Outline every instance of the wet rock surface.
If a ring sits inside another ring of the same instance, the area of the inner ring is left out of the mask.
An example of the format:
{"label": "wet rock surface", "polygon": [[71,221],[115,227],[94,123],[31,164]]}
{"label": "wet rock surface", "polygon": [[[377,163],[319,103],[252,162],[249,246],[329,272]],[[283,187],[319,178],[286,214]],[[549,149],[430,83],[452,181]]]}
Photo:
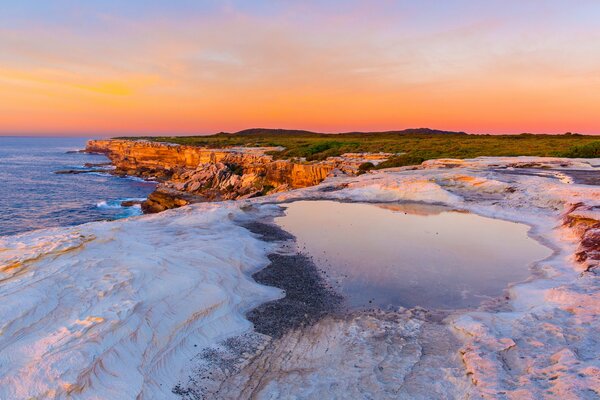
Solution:
{"label": "wet rock surface", "polygon": [[202,197],[160,186],[155,191],[150,194],[146,200],[141,203],[142,211],[147,214],[158,213],[170,209],[178,208],[186,205],[205,201]]}
{"label": "wet rock surface", "polygon": [[600,186],[600,169],[595,170],[573,170],[561,171],[573,179],[573,182],[579,184]]}
{"label": "wet rock surface", "polygon": [[211,399],[246,399],[283,398],[322,399],[337,398],[376,399],[439,399],[478,398],[470,381],[464,373],[459,354],[460,342],[449,330],[448,325],[429,320],[426,314],[418,310],[402,310],[395,312],[373,310],[341,316],[326,316],[313,324],[290,330],[277,339],[243,335],[238,343],[243,343],[242,348],[225,344],[202,354],[201,367],[195,371],[202,373],[190,379],[187,386],[179,386],[173,390],[186,400]]}
{"label": "wet rock surface", "polygon": [[140,200],[125,200],[127,201],[122,201],[121,204],[122,207],[131,207],[136,205],[140,205],[144,202]]}
{"label": "wet rock surface", "polygon": [[110,166],[113,164],[110,162],[104,162],[100,163],[85,163],[82,165],[86,168],[103,167]]}
{"label": "wet rock surface", "polygon": [[75,174],[96,173],[110,173],[113,171],[109,169],[98,169],[94,168],[92,169],[78,169],[60,170],[53,172],[56,174],[62,175],[63,174]]}

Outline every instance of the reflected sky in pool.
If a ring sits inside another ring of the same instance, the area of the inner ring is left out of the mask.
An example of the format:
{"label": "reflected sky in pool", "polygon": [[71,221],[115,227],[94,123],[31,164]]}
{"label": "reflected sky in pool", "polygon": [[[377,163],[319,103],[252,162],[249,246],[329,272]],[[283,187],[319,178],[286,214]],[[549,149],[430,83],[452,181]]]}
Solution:
{"label": "reflected sky in pool", "polygon": [[351,307],[361,308],[375,306],[383,307],[400,305],[406,307],[421,306],[427,308],[451,309],[475,307],[484,300],[501,295],[509,283],[522,281],[530,275],[529,265],[550,255],[551,250],[527,236],[528,226],[447,209],[443,207],[418,204],[378,204],[344,203],[329,201],[299,201],[286,205],[285,215],[276,219],[278,224],[297,238],[299,247],[313,257],[316,263],[336,282]]}

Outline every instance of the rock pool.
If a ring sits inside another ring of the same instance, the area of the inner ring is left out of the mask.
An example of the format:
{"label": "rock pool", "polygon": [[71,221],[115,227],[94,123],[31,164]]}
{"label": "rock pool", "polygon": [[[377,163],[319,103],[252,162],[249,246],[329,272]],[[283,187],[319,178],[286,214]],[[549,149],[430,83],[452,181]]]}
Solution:
{"label": "rock pool", "polygon": [[339,287],[340,292],[345,296],[350,307],[359,308],[396,306],[453,309],[476,307],[484,300],[500,296],[508,284],[525,280],[531,273],[529,268],[533,263],[550,255],[552,251],[529,237],[527,225],[488,218],[439,206],[412,203],[390,204],[344,203],[332,201],[297,201],[286,205],[285,215],[276,219],[277,224],[297,238],[298,247],[314,258],[316,263]]}

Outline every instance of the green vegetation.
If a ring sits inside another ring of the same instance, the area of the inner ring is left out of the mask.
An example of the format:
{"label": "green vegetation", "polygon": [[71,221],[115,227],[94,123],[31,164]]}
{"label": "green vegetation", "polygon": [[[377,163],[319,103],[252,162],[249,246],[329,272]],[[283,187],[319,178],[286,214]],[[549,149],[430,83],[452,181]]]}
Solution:
{"label": "green vegetation", "polygon": [[359,174],[365,173],[366,172],[370,170],[375,168],[375,166],[373,163],[369,162],[366,162],[359,165],[358,170]]}
{"label": "green vegetation", "polygon": [[[424,160],[425,161],[432,158],[428,158],[421,156],[419,151],[403,154],[391,158],[379,164],[374,168],[381,169],[404,166],[421,164]],[[439,157],[431,157],[434,158],[441,158]],[[454,157],[452,158],[458,158]],[[458,157],[459,158],[463,157]]]}
{"label": "green vegetation", "polygon": [[375,168],[384,168],[418,164],[425,160],[437,158],[471,158],[481,156],[552,156],[575,157],[600,157],[600,143],[598,137],[574,134],[556,135],[537,135],[531,134],[509,135],[469,135],[458,132],[446,132],[421,129],[392,132],[323,134],[301,131],[254,129],[231,134],[225,133],[205,136],[144,137],[147,140],[218,148],[234,146],[282,146],[285,150],[269,152],[277,159],[290,159],[304,157],[309,161],[325,159],[330,156],[337,156],[347,152],[385,152],[398,154]]}
{"label": "green vegetation", "polygon": [[595,158],[600,157],[600,139],[599,141],[595,141],[588,143],[571,147],[570,149],[563,154],[565,157],[580,158]]}

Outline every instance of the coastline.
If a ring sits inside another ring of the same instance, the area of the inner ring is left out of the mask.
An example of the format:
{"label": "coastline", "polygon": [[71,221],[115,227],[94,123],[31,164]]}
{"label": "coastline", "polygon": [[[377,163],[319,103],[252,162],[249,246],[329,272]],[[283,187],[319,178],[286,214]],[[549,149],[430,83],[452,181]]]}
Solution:
{"label": "coastline", "polygon": [[323,161],[309,162],[304,159],[292,160],[278,160],[268,153],[281,148],[275,147],[246,147],[210,148],[140,140],[126,140],[113,139],[109,140],[89,140],[84,151],[104,154],[111,160],[114,170],[110,173],[121,176],[136,176],[146,179],[158,180],[159,185],[142,205],[143,213],[154,213],[199,202],[248,199],[317,185],[330,176],[354,176],[361,173],[360,166],[367,162],[371,165],[382,163],[394,155],[386,153],[348,153],[338,157],[329,157]]}
{"label": "coastline", "polygon": [[[92,221],[117,219],[140,213],[139,207],[129,208],[116,207],[117,200],[137,199],[148,196],[154,189],[155,183],[143,181],[136,177],[119,178],[106,172],[111,168],[105,155],[92,155],[81,153],[68,153],[71,149],[85,147],[86,138],[15,138],[2,138],[0,145],[0,179],[2,186],[0,193],[0,235],[10,235],[47,227],[72,226]],[[79,171],[88,170],[98,170],[87,174],[55,174],[65,170]]]}
{"label": "coastline", "polygon": [[[436,160],[416,169],[386,170],[354,177],[332,177],[321,185],[252,199],[196,204],[163,213],[110,222],[55,229],[2,239],[3,286],[0,290],[4,312],[3,345],[23,329],[23,324],[34,324],[25,337],[40,353],[26,357],[14,344],[1,357],[6,360],[23,357],[22,369],[12,364],[14,371],[2,371],[6,380],[3,396],[36,395],[26,382],[37,381],[37,395],[58,396],[67,392],[111,396],[110,386],[126,397],[174,397],[173,387],[189,388],[187,380],[208,361],[200,356],[209,349],[219,349],[224,341],[250,336],[256,353],[245,355],[236,368],[201,383],[229,389],[218,394],[224,398],[231,394],[302,393],[308,397],[323,396],[330,387],[331,367],[342,367],[336,378],[349,393],[357,394],[356,382],[377,393],[422,396],[418,387],[437,393],[488,398],[535,396],[549,391],[555,396],[585,396],[597,389],[598,362],[588,356],[599,351],[591,333],[598,328],[597,245],[585,239],[594,235],[600,200],[597,187],[564,182],[556,177],[504,174],[493,169],[533,161],[547,167],[566,160],[530,158],[488,158],[472,160]],[[558,253],[536,265],[534,278],[510,287],[501,308],[488,307],[449,316],[428,316],[418,309],[391,314],[378,312],[344,317],[326,316],[305,328],[287,330],[274,340],[254,330],[244,315],[252,309],[282,296],[281,291],[255,283],[250,276],[269,264],[268,255],[282,251],[277,243],[265,241],[241,226],[272,217],[279,212],[277,204],[302,199],[322,199],[351,201],[412,201],[444,204],[487,216],[533,225],[532,235],[555,247]],[[56,305],[36,295],[45,283],[52,284],[59,298],[81,285],[72,302]],[[137,330],[135,342],[120,334],[135,321],[147,320]],[[27,305],[14,303],[13,290],[31,290]],[[85,357],[71,360],[68,373],[59,361],[75,352]],[[570,169],[594,168],[582,161],[568,160]],[[15,388],[9,376],[19,372],[23,385]],[[111,374],[89,368],[92,358]],[[383,338],[393,347],[372,346]],[[556,340],[557,334],[575,336],[567,341]],[[154,286],[158,275],[169,287]],[[127,372],[133,368],[143,373],[135,378]],[[53,309],[71,310],[60,318]],[[288,363],[273,363],[287,353]],[[365,357],[374,363],[352,365]],[[251,384],[258,373],[262,377],[259,386]],[[130,351],[132,356],[124,359],[115,355]],[[142,261],[131,258],[133,253],[144,256]],[[60,381],[46,378],[58,372]],[[27,366],[36,364],[36,377]],[[453,371],[449,376],[439,376],[440,371]],[[106,341],[115,335],[125,341]],[[70,327],[57,336],[60,326]]]}

